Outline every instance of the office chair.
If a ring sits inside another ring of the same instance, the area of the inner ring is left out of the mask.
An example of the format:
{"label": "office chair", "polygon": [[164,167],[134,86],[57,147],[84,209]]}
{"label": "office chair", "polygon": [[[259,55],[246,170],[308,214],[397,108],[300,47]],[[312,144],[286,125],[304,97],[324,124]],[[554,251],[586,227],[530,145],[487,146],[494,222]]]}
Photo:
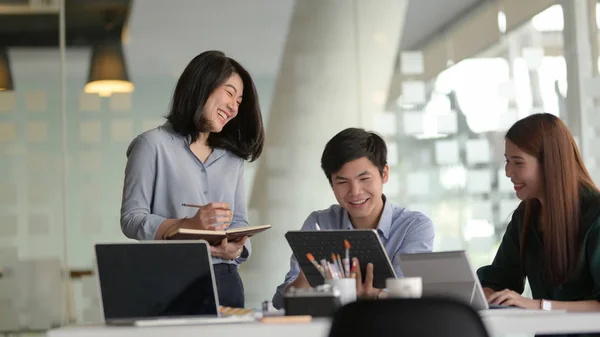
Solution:
{"label": "office chair", "polygon": [[364,300],[351,303],[339,309],[334,316],[329,337],[369,337],[373,336],[432,337],[489,337],[487,331],[477,312],[469,306],[455,300],[442,298],[424,298],[420,299],[402,299]]}

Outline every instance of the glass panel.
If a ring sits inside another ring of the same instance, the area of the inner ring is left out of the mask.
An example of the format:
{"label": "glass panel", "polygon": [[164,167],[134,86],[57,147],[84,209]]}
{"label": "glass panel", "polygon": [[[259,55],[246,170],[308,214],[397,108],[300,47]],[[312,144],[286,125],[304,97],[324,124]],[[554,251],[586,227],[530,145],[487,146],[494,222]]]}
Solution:
{"label": "glass panel", "polygon": [[65,260],[64,173],[65,168],[61,62],[62,51],[59,47],[59,1],[41,2],[34,6],[10,1],[0,9],[0,114],[0,305],[0,331],[39,331],[64,324],[73,319],[73,312],[67,304],[72,292],[64,276],[69,269]]}

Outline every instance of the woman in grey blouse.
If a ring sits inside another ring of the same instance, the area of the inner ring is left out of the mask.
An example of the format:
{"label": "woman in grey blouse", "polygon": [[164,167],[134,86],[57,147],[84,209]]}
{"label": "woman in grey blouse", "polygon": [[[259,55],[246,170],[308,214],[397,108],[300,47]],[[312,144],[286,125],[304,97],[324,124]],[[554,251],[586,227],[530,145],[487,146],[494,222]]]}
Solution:
{"label": "woman in grey blouse", "polygon": [[[243,165],[245,160],[254,161],[261,155],[264,141],[264,129],[256,90],[251,76],[239,63],[218,51],[207,51],[195,57],[186,67],[179,79],[174,92],[169,113],[165,124],[137,136],[128,147],[121,212],[121,228],[127,237],[139,240],[161,240],[165,232],[175,227],[202,229],[217,229],[243,227],[248,225],[243,176]],[[244,307],[244,291],[237,267],[251,255],[250,241],[245,238],[238,242],[224,242],[211,248],[220,304],[225,306]],[[204,205],[199,208],[183,207],[183,203]]]}

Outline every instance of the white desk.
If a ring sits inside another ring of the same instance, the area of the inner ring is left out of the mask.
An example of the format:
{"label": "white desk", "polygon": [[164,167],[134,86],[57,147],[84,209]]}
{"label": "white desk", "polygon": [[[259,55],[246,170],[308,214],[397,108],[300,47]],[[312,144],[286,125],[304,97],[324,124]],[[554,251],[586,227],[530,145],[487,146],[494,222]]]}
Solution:
{"label": "white desk", "polygon": [[[326,319],[315,319],[312,323],[296,324],[276,324],[244,323],[224,325],[199,325],[144,328],[126,327],[111,327],[102,325],[84,326],[74,326],[48,331],[48,337],[148,337],[201,336],[205,337],[212,336],[218,337],[240,335],[247,337],[273,337],[277,336],[294,337],[327,337],[330,326],[330,321]],[[501,309],[481,313],[484,322],[491,336],[502,336],[514,334],[553,333],[551,334],[600,332],[600,313],[567,313],[510,311],[510,309]]]}

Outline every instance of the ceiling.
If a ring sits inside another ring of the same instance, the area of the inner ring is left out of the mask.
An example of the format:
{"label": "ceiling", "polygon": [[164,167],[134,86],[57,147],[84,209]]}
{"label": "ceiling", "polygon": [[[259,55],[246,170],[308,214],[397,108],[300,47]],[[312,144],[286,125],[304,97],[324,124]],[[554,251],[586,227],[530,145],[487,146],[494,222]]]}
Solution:
{"label": "ceiling", "polygon": [[[178,77],[189,61],[204,50],[215,49],[220,50],[239,61],[256,76],[273,79],[278,72],[285,45],[288,27],[295,0],[230,0],[226,2],[210,0],[66,0],[67,46],[67,74],[87,73],[89,61],[89,41],[102,32],[105,7],[118,8],[119,32],[126,19],[123,39],[125,54],[130,75],[134,80],[140,76],[167,76]],[[44,13],[27,10],[15,16],[14,7],[10,13],[5,10],[11,6],[27,7],[30,0],[0,0],[0,43],[11,42],[11,66],[15,69],[23,68],[26,73],[39,72],[55,72],[48,64],[58,65],[60,60],[58,52],[58,17],[55,13]],[[29,35],[38,37],[33,46],[29,41],[33,39],[20,39],[26,31],[34,31]],[[51,47],[40,50],[40,46]],[[76,28],[70,32],[69,26]]]}
{"label": "ceiling", "polygon": [[[210,49],[217,49],[240,61],[256,76],[274,78],[278,72],[285,45],[289,23],[296,0],[231,0],[226,2],[210,0],[66,0],[67,4],[73,5],[84,3],[123,5],[128,6],[129,12],[125,29],[124,46],[130,74],[133,78],[148,75],[165,75],[177,77],[189,61],[200,52]],[[409,0],[400,48],[407,50],[416,48],[430,39],[459,17],[487,0]],[[68,50],[69,70],[84,69],[90,52],[76,48]],[[48,55],[37,50],[34,55],[27,49],[15,49],[13,55],[32,61],[38,58],[42,68]],[[82,14],[67,11],[66,16],[74,24],[85,19],[99,21],[102,17],[98,15],[78,18]],[[0,4],[28,1],[24,0],[0,0]],[[57,21],[53,18],[52,23],[57,27]],[[49,45],[57,46],[57,42]]]}
{"label": "ceiling", "polygon": [[[0,45],[11,47],[56,47],[59,43],[59,30],[58,1],[54,0],[50,1],[48,6],[40,5],[32,5],[32,0],[0,0]],[[66,43],[67,47],[88,47],[103,40],[108,36],[119,38],[121,31],[126,20],[131,0],[65,0],[65,13]]]}
{"label": "ceiling", "polygon": [[483,3],[491,0],[410,0],[408,6],[404,28],[400,46],[401,50],[415,50],[439,33],[443,31],[452,23],[457,19]]}
{"label": "ceiling", "polygon": [[239,61],[257,76],[275,76],[279,70],[280,60],[283,54],[289,23],[294,5],[294,0],[231,0],[226,2],[211,0],[133,0],[125,41],[125,48],[130,70],[133,75],[151,72],[159,74],[179,75],[187,63],[200,52],[211,49],[221,50]]}

